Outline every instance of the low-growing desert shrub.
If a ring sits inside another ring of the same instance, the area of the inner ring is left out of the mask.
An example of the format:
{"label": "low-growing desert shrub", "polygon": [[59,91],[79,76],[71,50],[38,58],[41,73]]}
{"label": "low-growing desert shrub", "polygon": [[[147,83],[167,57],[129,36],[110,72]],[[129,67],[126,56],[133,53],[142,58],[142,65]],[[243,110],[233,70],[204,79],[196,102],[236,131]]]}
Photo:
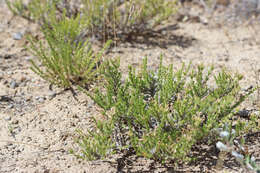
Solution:
{"label": "low-growing desert shrub", "polygon": [[97,88],[93,93],[87,93],[102,110],[103,119],[94,119],[96,123],[96,129],[89,131],[86,135],[81,131],[81,137],[77,142],[82,148],[81,152],[78,156],[82,158],[92,159],[100,159],[115,153],[128,152],[161,162],[173,160],[187,160],[192,146],[201,140],[210,135],[213,129],[220,127],[225,123],[232,121],[235,110],[252,91],[244,94],[240,93],[240,89],[239,82],[243,77],[237,74],[233,75],[224,70],[215,75],[212,74],[213,68],[206,69],[201,65],[195,68],[183,65],[181,69],[175,71],[171,65],[167,67],[163,66],[161,61],[159,69],[155,71],[147,69],[147,59],[145,59],[141,69],[138,73],[131,67],[129,67],[129,74],[126,79],[122,80],[122,74],[119,70],[119,61],[113,61],[107,62],[101,73],[105,79],[104,88]]}
{"label": "low-growing desert shrub", "polygon": [[98,0],[94,1],[90,0],[82,0],[84,5],[83,10],[83,14],[87,14],[86,18],[90,21],[90,27],[89,25],[90,32],[94,33],[97,37],[103,36],[108,37],[133,37],[147,30],[151,29],[165,20],[176,11],[177,7],[176,2],[178,1],[160,0],[148,0],[144,1],[140,0],[130,0],[132,1],[117,0],[113,1],[109,0]]}
{"label": "low-growing desert shrub", "polygon": [[5,0],[8,7],[12,12],[14,15],[18,15],[27,19],[31,21],[35,21],[39,22],[48,18],[48,13],[53,10],[53,9],[58,2],[62,0],[31,0],[26,2],[28,3],[24,3],[27,1],[21,0],[15,0],[9,1],[11,0]]}
{"label": "low-growing desert shrub", "polygon": [[[99,53],[94,53],[89,42],[85,39],[79,37],[82,30],[82,19],[78,16],[74,18],[66,18],[65,11],[61,18],[57,18],[55,14],[55,10],[51,10],[49,16],[49,22],[42,25],[41,29],[44,36],[44,40],[38,40],[32,37],[29,38],[30,43],[29,50],[31,52],[37,57],[41,64],[39,66],[37,61],[32,60],[32,70],[44,79],[48,81],[52,84],[65,88],[71,88],[72,85],[77,85],[85,87],[97,76],[99,66],[101,62],[101,58],[103,51],[102,49]],[[103,47],[106,48],[109,44],[109,42]]]}
{"label": "low-growing desert shrub", "polygon": [[[133,0],[129,1],[125,0],[79,0],[74,2],[65,0],[30,0],[26,3],[22,0],[18,0],[12,1],[6,0],[8,7],[15,15],[19,15],[29,20],[41,23],[47,23],[49,20],[49,12],[55,7],[57,16],[65,10],[67,11],[66,16],[70,18],[80,15],[85,21],[85,32],[90,36],[94,36],[98,39],[105,40],[112,38],[126,39],[142,33],[147,30],[152,29],[163,21],[164,21],[177,10],[177,1],[169,0]],[[75,5],[75,3],[79,4],[81,5]]]}

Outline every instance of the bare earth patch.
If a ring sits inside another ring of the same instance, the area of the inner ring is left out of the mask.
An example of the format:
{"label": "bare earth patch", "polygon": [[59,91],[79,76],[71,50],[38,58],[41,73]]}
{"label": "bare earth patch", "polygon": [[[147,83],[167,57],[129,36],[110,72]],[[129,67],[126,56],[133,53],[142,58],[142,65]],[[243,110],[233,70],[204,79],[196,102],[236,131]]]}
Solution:
{"label": "bare earth patch", "polygon": [[[95,161],[91,162],[79,160],[73,155],[69,154],[69,149],[78,147],[74,141],[77,136],[76,129],[87,129],[92,127],[91,117],[97,115],[98,111],[94,104],[85,94],[78,92],[76,98],[68,91],[62,91],[56,87],[53,91],[49,90],[49,84],[41,79],[30,70],[29,59],[35,58],[26,52],[24,48],[26,44],[26,33],[37,33],[37,26],[19,17],[13,17],[4,2],[0,0],[0,172],[53,172],[85,172],[89,173],[118,172],[233,172],[242,172],[241,166],[232,159],[226,161],[223,171],[216,171],[214,167],[217,159],[217,151],[214,146],[201,148],[203,149],[193,151],[198,155],[198,160],[188,165],[184,165],[173,169],[172,165],[159,165],[149,160],[133,157],[115,156],[104,161]],[[210,20],[207,24],[199,21],[190,20],[176,23],[174,18],[169,23],[162,27],[160,33],[146,38],[141,38],[128,43],[122,43],[112,49],[108,56],[113,57],[119,56],[121,60],[121,68],[126,73],[128,65],[138,66],[147,55],[149,67],[156,68],[161,54],[164,55],[164,64],[174,64],[177,69],[183,62],[202,63],[206,65],[213,64],[218,68],[224,67],[232,71],[242,73],[244,77],[242,86],[246,88],[251,85],[255,86],[259,82],[260,60],[260,50],[259,46],[260,40],[260,25],[241,25],[235,28],[224,25],[220,26]],[[254,151],[256,158],[260,160],[260,133],[247,136],[246,141],[250,151]],[[258,95],[254,94],[240,109],[258,109]],[[20,33],[21,39],[17,39]]]}

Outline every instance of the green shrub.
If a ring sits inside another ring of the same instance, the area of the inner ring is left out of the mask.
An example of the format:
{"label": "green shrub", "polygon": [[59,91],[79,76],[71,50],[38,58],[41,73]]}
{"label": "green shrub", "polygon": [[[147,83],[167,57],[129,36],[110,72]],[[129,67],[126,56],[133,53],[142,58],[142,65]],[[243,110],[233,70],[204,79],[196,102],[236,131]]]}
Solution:
{"label": "green shrub", "polygon": [[157,71],[152,71],[147,69],[147,60],[145,60],[139,73],[136,73],[132,67],[129,67],[129,75],[124,81],[119,70],[119,62],[115,61],[107,62],[102,72],[105,79],[105,89],[97,88],[93,94],[87,93],[103,111],[103,120],[95,119],[96,125],[96,129],[86,134],[81,133],[82,137],[77,141],[80,145],[82,149],[81,158],[94,159],[99,159],[115,153],[127,150],[132,151],[137,155],[163,162],[167,160],[183,160],[188,159],[188,155],[191,151],[191,147],[202,139],[209,136],[214,128],[219,127],[225,123],[232,120],[236,107],[240,105],[251,92],[244,95],[239,94],[240,89],[239,82],[243,77],[239,75],[233,76],[224,70],[214,76],[214,86],[211,87],[208,85],[212,75],[213,67],[207,70],[201,65],[194,69],[189,66],[183,65],[181,69],[175,72],[172,66],[166,67],[161,64]]}
{"label": "green shrub", "polygon": [[[66,88],[71,88],[72,85],[79,85],[84,87],[90,83],[94,79],[98,72],[98,66],[100,63],[103,50],[98,53],[94,53],[89,42],[81,35],[83,26],[82,23],[82,19],[78,16],[74,18],[66,18],[64,11],[62,18],[58,19],[55,14],[55,10],[51,10],[49,16],[49,22],[44,24],[41,28],[44,35],[45,40],[41,40],[39,41],[33,38],[34,37],[29,38],[30,44],[29,49],[38,59],[43,67],[40,67],[35,61],[31,61],[32,63],[32,70],[44,79],[55,85]],[[106,47],[110,44],[108,43],[104,46]]]}
{"label": "green shrub", "polygon": [[96,35],[102,36],[105,35],[106,37],[113,36],[120,36],[127,35],[132,36],[135,34],[139,34],[148,29],[151,29],[165,20],[176,11],[176,1],[160,0],[145,0],[147,1],[139,0],[135,0],[127,1],[117,0],[113,1],[109,0],[98,0],[94,1],[90,0],[82,0],[84,5],[83,12],[90,23],[89,27],[90,31],[94,31]]}
{"label": "green shrub", "polygon": [[46,20],[47,18],[48,20],[48,13],[53,10],[54,6],[59,2],[62,0],[51,0],[53,1],[47,0],[30,0],[26,5],[23,0],[13,0],[12,2],[9,0],[5,0],[8,7],[13,13],[14,15],[18,15],[23,17],[31,21],[36,21],[41,22]]}
{"label": "green shrub", "polygon": [[124,35],[132,36],[136,34],[142,34],[146,29],[151,29],[165,20],[176,11],[177,8],[176,1],[168,0],[133,0],[129,1],[121,0],[81,0],[73,3],[79,3],[82,5],[72,6],[70,1],[54,0],[30,0],[26,5],[23,0],[16,0],[12,2],[5,0],[9,8],[15,15],[19,15],[27,19],[41,23],[47,23],[49,20],[49,12],[55,7],[56,11],[56,15],[59,15],[65,8],[67,17],[72,18],[79,15],[82,16],[87,24],[85,27],[87,34],[96,36],[99,39],[106,39],[110,38],[121,37]]}

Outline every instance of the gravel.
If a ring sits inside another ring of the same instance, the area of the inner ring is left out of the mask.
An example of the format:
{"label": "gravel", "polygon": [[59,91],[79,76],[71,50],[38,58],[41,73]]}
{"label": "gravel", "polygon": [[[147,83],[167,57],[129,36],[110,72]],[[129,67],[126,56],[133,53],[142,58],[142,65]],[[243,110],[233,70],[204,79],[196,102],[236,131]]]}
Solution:
{"label": "gravel", "polygon": [[24,35],[20,32],[17,32],[12,35],[12,36],[14,40],[21,40],[23,36]]}
{"label": "gravel", "polygon": [[10,83],[10,88],[15,89],[17,86],[18,88],[18,85],[16,81],[14,80],[13,79]]}

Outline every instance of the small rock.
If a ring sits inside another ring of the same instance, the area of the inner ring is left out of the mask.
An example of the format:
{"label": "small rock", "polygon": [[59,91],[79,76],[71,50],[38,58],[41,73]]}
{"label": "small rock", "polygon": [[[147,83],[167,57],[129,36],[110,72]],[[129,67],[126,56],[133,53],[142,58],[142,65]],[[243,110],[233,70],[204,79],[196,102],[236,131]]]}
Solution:
{"label": "small rock", "polygon": [[11,104],[7,106],[8,109],[12,109],[14,106],[15,105]]}
{"label": "small rock", "polygon": [[91,116],[91,114],[92,113],[88,112],[86,114],[87,117]]}
{"label": "small rock", "polygon": [[12,124],[18,124],[20,122],[18,120],[14,120],[13,119]]}
{"label": "small rock", "polygon": [[26,57],[25,58],[26,61],[31,61],[32,59],[32,57],[30,56]]}
{"label": "small rock", "polygon": [[41,97],[40,96],[36,96],[35,99],[35,100],[39,100]]}
{"label": "small rock", "polygon": [[16,40],[21,40],[23,36],[23,34],[21,32],[17,32],[13,34],[13,39]]}
{"label": "small rock", "polygon": [[30,142],[32,141],[32,138],[31,137],[27,137],[27,140],[25,141]]}
{"label": "small rock", "polygon": [[162,33],[162,35],[166,35],[167,33],[167,31],[163,30]]}
{"label": "small rock", "polygon": [[27,96],[26,98],[25,96],[25,101],[28,102],[32,100],[32,96]]}
{"label": "small rock", "polygon": [[22,82],[20,85],[20,87],[25,87],[26,86],[26,82]]}
{"label": "small rock", "polygon": [[24,82],[28,79],[24,76],[23,76],[20,78],[20,82]]}
{"label": "small rock", "polygon": [[13,79],[10,83],[10,88],[15,89],[17,86],[18,88],[18,85],[16,81],[14,80]]}
{"label": "small rock", "polygon": [[12,146],[13,146],[13,143],[8,143],[5,145],[5,149],[6,147],[7,149]]}
{"label": "small rock", "polygon": [[52,99],[57,95],[56,92],[52,91],[51,90],[48,94],[48,98],[51,100]]}
{"label": "small rock", "polygon": [[11,116],[8,116],[4,118],[6,121],[10,121],[11,120]]}
{"label": "small rock", "polygon": [[9,71],[5,74],[10,75],[14,74],[14,72],[13,71]]}
{"label": "small rock", "polygon": [[4,85],[7,85],[8,83],[7,79],[6,81],[5,79],[3,82]]}
{"label": "small rock", "polygon": [[88,106],[90,108],[94,106],[94,101],[93,100],[89,100],[88,103],[87,107]]}
{"label": "small rock", "polygon": [[20,126],[16,127],[16,132],[21,132],[22,130]]}
{"label": "small rock", "polygon": [[10,59],[14,57],[14,55],[12,54],[2,54],[1,56],[0,54],[0,58],[6,59]]}
{"label": "small rock", "polygon": [[36,96],[35,98],[37,101],[41,103],[44,102],[45,98],[46,97]]}

